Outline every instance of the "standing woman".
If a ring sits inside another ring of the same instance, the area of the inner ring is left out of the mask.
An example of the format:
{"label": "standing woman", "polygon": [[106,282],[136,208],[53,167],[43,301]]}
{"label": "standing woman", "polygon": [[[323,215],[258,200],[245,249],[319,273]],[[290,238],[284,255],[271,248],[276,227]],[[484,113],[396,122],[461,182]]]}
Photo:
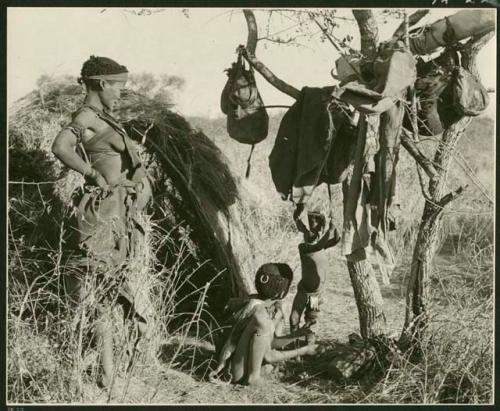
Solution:
{"label": "standing woman", "polygon": [[97,318],[95,330],[98,344],[101,348],[102,386],[109,387],[113,372],[113,339],[110,320],[111,309],[116,300],[122,303],[125,315],[134,320],[139,337],[145,333],[150,307],[147,299],[127,277],[127,263],[134,254],[138,240],[144,233],[140,217],[151,197],[151,186],[144,168],[126,132],[112,114],[127,80],[128,72],[127,68],[108,58],[91,56],[83,65],[79,82],[85,85],[86,96],[82,106],[73,114],[71,123],[56,136],[52,149],[55,156],[68,167],[82,174],[86,182],[81,192],[77,194],[76,233],[78,239],[80,275],[74,275],[66,282],[69,295],[76,296],[80,304],[90,291],[84,284],[92,283],[105,290],[97,302],[96,312]]}

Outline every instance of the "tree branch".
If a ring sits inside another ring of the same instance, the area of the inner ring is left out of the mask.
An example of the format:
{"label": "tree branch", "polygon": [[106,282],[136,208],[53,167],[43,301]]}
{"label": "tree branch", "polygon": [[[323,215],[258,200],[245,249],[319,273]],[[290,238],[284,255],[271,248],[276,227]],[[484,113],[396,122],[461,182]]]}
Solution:
{"label": "tree branch", "polygon": [[481,49],[494,35],[494,31],[491,31],[479,37],[472,37],[464,46],[462,50],[462,66],[468,70],[472,74],[480,81],[481,80],[479,74],[476,64],[476,57],[478,53]]}
{"label": "tree branch", "polygon": [[261,40],[272,42],[270,43],[283,44],[289,44],[295,41],[297,39],[295,38],[290,38],[286,39],[274,38],[265,36],[263,37],[258,38],[258,41],[263,41]]}
{"label": "tree branch", "polygon": [[447,194],[443,197],[441,199],[438,203],[439,206],[443,208],[449,203],[461,195],[463,192],[468,186],[468,185],[458,187],[455,191],[453,191]]}
{"label": "tree branch", "polygon": [[[408,23],[410,27],[416,24],[424,17],[428,14],[430,10],[426,9],[428,10],[418,10],[416,11],[408,17]],[[405,29],[405,24],[404,22],[400,24],[400,25],[396,30],[392,36],[393,40],[396,40],[400,38],[404,35]]]}
{"label": "tree branch", "polygon": [[426,173],[430,179],[434,179],[439,175],[431,160],[424,155],[416,145],[411,138],[409,133],[407,130],[403,130],[401,137],[401,144],[407,151],[415,160],[418,164]]}
{"label": "tree branch", "polygon": [[357,22],[359,28],[361,39],[361,51],[365,58],[370,59],[374,59],[376,55],[377,51],[378,37],[378,26],[373,14],[372,10],[356,10],[355,8],[352,12]]}
{"label": "tree branch", "polygon": [[[258,72],[272,85],[285,94],[295,99],[298,98],[300,91],[294,87],[280,79],[269,70],[266,65],[259,60],[255,55],[255,51],[257,43],[257,26],[255,16],[251,10],[243,10],[247,22],[248,32],[246,52],[243,54],[245,58],[254,69]],[[407,130],[403,130],[401,137],[401,144],[425,172],[431,180],[438,176],[438,172],[430,159],[425,156],[415,144]],[[365,47],[372,47],[376,50],[378,32],[372,12],[368,10],[352,10],[360,27],[360,32],[363,32],[365,37]],[[492,32],[477,40],[467,44],[471,51],[480,49],[479,42],[483,45],[491,38]],[[368,40],[366,36],[371,36],[368,46]],[[468,59],[464,64],[469,64]],[[415,14],[410,17],[410,21]]]}
{"label": "tree branch", "polygon": [[285,94],[286,94],[295,99],[297,99],[300,93],[300,91],[282,80],[275,75],[255,56],[255,52],[257,43],[257,26],[255,17],[253,11],[249,10],[243,10],[245,18],[247,23],[248,31],[246,51],[242,54],[245,58],[254,69],[258,72],[272,85]]}
{"label": "tree branch", "polygon": [[254,13],[250,10],[244,9],[243,12],[247,23],[248,31],[246,49],[250,55],[255,55],[258,38],[258,34],[257,25]]}

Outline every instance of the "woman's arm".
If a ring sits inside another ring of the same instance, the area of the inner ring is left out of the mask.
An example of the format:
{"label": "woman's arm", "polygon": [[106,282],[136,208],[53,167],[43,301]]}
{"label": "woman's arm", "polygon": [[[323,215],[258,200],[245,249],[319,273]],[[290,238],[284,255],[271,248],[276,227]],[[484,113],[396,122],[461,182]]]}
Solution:
{"label": "woman's arm", "polygon": [[300,340],[307,341],[307,336],[313,334],[312,330],[303,327],[288,335],[280,336],[275,336],[272,342],[272,349],[282,349],[290,344],[294,342],[299,342]]}
{"label": "woman's arm", "polygon": [[69,129],[65,127],[56,137],[52,146],[52,152],[60,161],[68,167],[80,173],[85,176],[91,173],[93,170],[90,164],[85,162],[75,151],[75,149],[78,140],[76,135]]}
{"label": "woman's arm", "polygon": [[[68,167],[80,173],[90,181],[91,183],[104,189],[108,188],[107,182],[99,172],[92,168],[91,164],[86,162],[75,152],[75,148],[78,142],[78,136],[73,132],[71,128],[64,128],[56,137],[52,146],[52,152],[60,161]],[[90,123],[91,119],[87,113],[82,112],[74,120],[81,124],[80,128],[83,130],[87,130],[86,123]]]}

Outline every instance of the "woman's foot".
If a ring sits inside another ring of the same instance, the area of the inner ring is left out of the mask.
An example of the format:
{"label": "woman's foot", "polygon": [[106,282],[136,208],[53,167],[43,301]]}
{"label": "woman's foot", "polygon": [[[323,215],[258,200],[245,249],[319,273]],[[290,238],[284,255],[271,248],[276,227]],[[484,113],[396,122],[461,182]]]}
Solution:
{"label": "woman's foot", "polygon": [[249,376],[247,380],[247,385],[254,386],[261,385],[263,384],[265,380],[259,376],[260,377],[255,377]]}
{"label": "woman's foot", "polygon": [[104,389],[109,389],[111,385],[112,379],[113,378],[109,375],[103,373],[98,379],[97,382],[98,387]]}

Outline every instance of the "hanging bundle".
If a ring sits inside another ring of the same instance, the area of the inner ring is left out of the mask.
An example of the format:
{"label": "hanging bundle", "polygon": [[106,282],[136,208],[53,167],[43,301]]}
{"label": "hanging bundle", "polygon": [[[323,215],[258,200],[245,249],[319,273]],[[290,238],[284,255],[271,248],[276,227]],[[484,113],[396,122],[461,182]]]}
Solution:
{"label": "hanging bundle", "polygon": [[265,139],[268,133],[269,118],[262,99],[257,88],[253,70],[251,67],[246,68],[243,56],[245,50],[243,46],[238,47],[238,57],[236,62],[232,64],[231,68],[226,70],[228,79],[221,95],[221,109],[227,116],[227,129],[230,137],[241,143],[252,145],[247,167],[246,176],[248,178],[250,171],[250,162],[254,147],[254,145]]}
{"label": "hanging bundle", "polygon": [[457,67],[456,69],[452,92],[453,106],[455,110],[459,115],[466,116],[476,116],[482,113],[487,108],[489,101],[487,90],[484,87],[471,73],[462,67]]}
{"label": "hanging bundle", "polygon": [[487,32],[495,29],[496,13],[491,9],[476,9],[474,10],[462,10],[448,17],[439,20],[425,27],[424,29],[418,28],[413,29],[409,40],[411,52],[415,54],[423,55],[432,53],[440,47],[446,47],[453,43],[464,39],[471,36],[480,36]]}
{"label": "hanging bundle", "polygon": [[[450,109],[449,98],[445,98],[452,83],[454,70],[460,63],[460,57],[458,51],[451,49],[447,49],[435,59],[430,61],[426,62],[420,57],[417,62],[417,79],[414,84],[416,95],[418,99],[417,110],[417,123],[419,136],[435,136],[441,134],[449,123],[457,121],[453,110]],[[406,112],[403,125],[408,129],[412,129],[411,121],[409,112]],[[453,114],[452,119],[449,115]]]}
{"label": "hanging bundle", "polygon": [[[456,49],[447,49],[435,59],[427,63],[420,61],[417,66],[418,78],[414,85],[420,102],[418,110],[418,124],[419,134],[423,136],[434,136],[440,134],[452,124],[465,116],[478,116],[488,107],[489,99],[487,91],[478,79],[461,65],[461,53]],[[410,128],[410,120],[408,114],[406,114],[404,126]]]}

